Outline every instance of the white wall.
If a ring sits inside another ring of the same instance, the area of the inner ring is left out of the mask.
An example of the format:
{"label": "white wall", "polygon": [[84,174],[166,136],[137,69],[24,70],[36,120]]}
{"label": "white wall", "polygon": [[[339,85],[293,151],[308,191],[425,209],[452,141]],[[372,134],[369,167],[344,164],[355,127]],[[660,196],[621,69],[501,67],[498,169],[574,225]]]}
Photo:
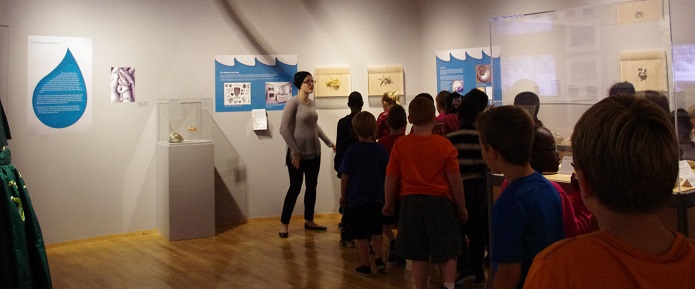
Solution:
{"label": "white wall", "polygon": [[[420,50],[420,18],[414,1],[308,1],[187,1],[183,0],[107,1],[69,0],[43,1],[1,0],[0,24],[10,25],[8,100],[4,103],[13,134],[10,144],[15,165],[24,175],[47,243],[51,243],[156,228],[156,164],[154,156],[156,137],[156,103],[159,98],[212,98],[214,94],[214,54],[298,54],[299,69],[312,71],[316,67],[348,66],[352,68],[353,90],[367,91],[367,65],[403,65],[406,72],[406,88],[409,94],[421,91]],[[26,131],[27,109],[27,35],[86,37],[93,39],[93,129],[84,133],[44,135],[33,135]],[[260,140],[249,128],[250,113],[215,113],[214,118],[245,162],[248,185],[248,218],[278,216],[289,180],[283,161],[285,145],[278,133],[281,110],[268,113],[274,138]],[[139,104],[112,104],[107,100],[111,66],[132,66],[136,68],[136,96]],[[325,148],[316,213],[333,213],[337,211],[338,182],[332,169],[332,150]],[[335,136],[335,122],[350,111],[346,109],[319,111],[319,123],[331,138]],[[303,207],[299,201],[294,213],[302,215]],[[367,108],[376,114],[381,108]]]}
{"label": "white wall", "polygon": [[[228,0],[134,0],[112,1],[68,0],[40,1],[0,0],[0,25],[10,25],[8,101],[4,102],[14,137],[10,142],[14,164],[24,175],[47,243],[51,243],[156,228],[156,164],[154,154],[156,138],[156,103],[159,98],[214,98],[214,54],[296,54],[299,58],[299,69],[311,71],[316,67],[348,66],[352,68],[353,89],[365,93],[367,89],[367,66],[404,65],[407,99],[421,92],[436,93],[435,50],[485,46],[489,44],[488,18],[501,16],[604,3],[598,0],[536,1],[374,0],[337,1],[333,0]],[[33,135],[26,131],[27,108],[27,35],[88,37],[93,39],[93,128],[89,132],[72,134]],[[279,216],[288,181],[287,173],[283,161],[285,145],[278,133],[281,111],[269,112],[272,138],[260,139],[250,130],[250,113],[215,113],[214,118],[246,166],[248,218]],[[139,104],[112,104],[107,100],[111,66],[132,66],[136,68],[136,96]],[[333,213],[337,211],[338,181],[332,168],[333,153],[324,147],[316,213]],[[330,137],[334,138],[336,120],[349,113],[347,109],[321,109],[319,113],[319,123]],[[294,213],[301,216],[303,207],[300,200]],[[372,113],[379,113],[380,107],[367,108]]]}

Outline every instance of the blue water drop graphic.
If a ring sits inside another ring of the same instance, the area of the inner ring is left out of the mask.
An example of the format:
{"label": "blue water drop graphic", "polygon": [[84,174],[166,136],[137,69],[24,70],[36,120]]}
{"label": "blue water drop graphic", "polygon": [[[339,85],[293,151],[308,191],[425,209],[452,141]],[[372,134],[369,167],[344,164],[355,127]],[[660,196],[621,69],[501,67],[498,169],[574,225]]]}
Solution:
{"label": "blue water drop graphic", "polygon": [[32,103],[34,112],[38,119],[44,124],[53,128],[64,128],[72,125],[80,119],[86,110],[87,100],[87,93],[84,80],[83,75],[71,51],[68,48],[65,56],[59,65],[39,82],[33,92]]}

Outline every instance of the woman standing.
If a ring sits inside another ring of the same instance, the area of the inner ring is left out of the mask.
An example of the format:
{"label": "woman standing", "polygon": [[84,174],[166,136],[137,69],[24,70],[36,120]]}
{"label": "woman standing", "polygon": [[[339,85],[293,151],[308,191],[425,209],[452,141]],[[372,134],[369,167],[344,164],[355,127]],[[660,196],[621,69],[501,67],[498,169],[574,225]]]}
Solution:
{"label": "woman standing", "polygon": [[282,226],[279,232],[281,238],[288,238],[288,227],[292,213],[302,186],[302,178],[306,178],[306,188],[304,200],[305,211],[304,216],[305,222],[304,227],[308,230],[326,230],[326,227],[316,224],[313,220],[317,182],[320,165],[321,148],[319,138],[335,151],[335,146],[325,134],[317,123],[318,117],[314,102],[309,98],[309,94],[313,93],[315,81],[310,73],[305,71],[299,71],[294,76],[294,85],[299,89],[299,93],[285,104],[280,127],[280,132],[288,147],[286,159],[290,181],[290,185],[285,198],[281,218]]}

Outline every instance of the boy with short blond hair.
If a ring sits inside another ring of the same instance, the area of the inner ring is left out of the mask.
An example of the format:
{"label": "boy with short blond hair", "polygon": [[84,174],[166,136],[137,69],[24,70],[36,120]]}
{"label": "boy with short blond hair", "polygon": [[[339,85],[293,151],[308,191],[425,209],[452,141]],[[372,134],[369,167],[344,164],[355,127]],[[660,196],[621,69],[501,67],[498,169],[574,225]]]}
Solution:
{"label": "boy with short blond hair", "polygon": [[494,274],[492,288],[496,289],[505,288],[510,289],[523,287],[525,278],[535,255],[553,243],[564,238],[564,230],[562,218],[562,209],[559,196],[551,183],[531,167],[530,161],[534,130],[532,117],[524,109],[514,106],[503,106],[490,109],[478,118],[478,127],[482,156],[491,171],[504,174],[509,183],[503,194],[499,196],[492,207],[491,222],[491,248],[490,253]]}
{"label": "boy with short blond hair", "polygon": [[600,228],[598,232],[559,242],[538,254],[529,273],[525,288],[695,288],[695,247],[692,241],[681,234],[670,231],[663,226],[658,217],[658,211],[664,207],[672,195],[672,189],[678,177],[678,147],[672,121],[662,109],[646,100],[628,96],[614,96],[602,100],[586,111],[576,124],[572,137],[573,160],[581,195],[587,208],[596,216]]}
{"label": "boy with short blond hair", "polygon": [[379,272],[386,273],[386,267],[382,257],[382,220],[381,209],[384,203],[384,186],[385,172],[389,157],[383,146],[373,141],[372,137],[376,128],[376,118],[366,110],[356,114],[352,120],[353,130],[358,137],[358,142],[351,145],[346,151],[339,170],[341,174],[341,191],[340,204],[348,208],[345,212],[343,223],[346,229],[355,240],[361,265],[356,267],[355,271],[366,276],[371,276],[371,268],[369,260],[369,239],[371,239],[375,255],[374,263]]}
{"label": "boy with short blond hair", "polygon": [[[420,289],[427,289],[428,261],[437,264],[443,264],[443,288],[453,289],[456,272],[456,259],[461,253],[460,222],[465,222],[468,213],[465,207],[462,179],[458,169],[457,152],[453,145],[444,137],[432,134],[435,118],[434,102],[426,98],[414,98],[409,105],[408,119],[413,125],[413,133],[400,138],[394,143],[387,168],[385,185],[386,201],[382,211],[386,215],[392,215],[395,195],[401,193],[401,210],[396,247],[396,254],[406,259],[412,260],[412,273],[416,287]],[[395,190],[400,181],[400,192]]]}

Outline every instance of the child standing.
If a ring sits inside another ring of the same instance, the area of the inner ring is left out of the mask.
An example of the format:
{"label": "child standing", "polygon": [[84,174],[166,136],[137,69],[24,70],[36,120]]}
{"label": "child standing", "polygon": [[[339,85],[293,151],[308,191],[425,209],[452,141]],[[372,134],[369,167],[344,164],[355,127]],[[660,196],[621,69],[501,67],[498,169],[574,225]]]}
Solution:
{"label": "child standing", "polygon": [[382,222],[381,209],[384,203],[384,187],[385,171],[389,156],[383,146],[373,141],[372,137],[376,128],[376,119],[371,113],[364,111],[356,114],[352,121],[353,131],[357,134],[359,141],[351,145],[346,152],[340,167],[341,179],[341,191],[340,204],[347,207],[344,218],[344,225],[354,239],[357,246],[360,264],[355,270],[362,275],[370,276],[372,272],[369,261],[369,237],[376,255],[374,262],[378,272],[386,273],[386,267],[382,258]]}
{"label": "child standing", "polygon": [[381,101],[382,103],[383,112],[378,115],[377,122],[377,126],[374,135],[374,139],[377,140],[389,134],[389,129],[388,125],[386,121],[390,107],[397,104],[400,104],[399,100],[399,96],[397,92],[387,92],[383,94]]}
{"label": "child standing", "polygon": [[[407,123],[407,117],[404,108],[400,105],[397,104],[390,107],[387,119],[387,123],[390,129],[390,134],[379,139],[378,142],[384,146],[389,154],[397,138],[404,137]],[[394,201],[394,211],[392,216],[388,216],[384,215],[383,220],[383,235],[389,243],[389,248],[387,260],[393,265],[398,266],[405,266],[406,264],[405,259],[402,258],[395,254],[396,240],[393,230],[398,223],[399,210],[400,206],[400,201],[397,196]]]}
{"label": "child standing", "polygon": [[508,186],[495,202],[492,209],[491,221],[492,225],[491,256],[494,274],[492,288],[522,288],[528,271],[535,256],[541,251],[553,243],[564,238],[564,232],[561,202],[558,194],[551,183],[530,166],[531,151],[534,132],[534,125],[531,116],[522,108],[514,106],[503,106],[490,109],[478,118],[478,128],[483,159],[493,173],[502,173],[509,182]]}
{"label": "child standing", "polygon": [[586,111],[576,124],[572,137],[573,160],[581,195],[586,205],[598,220],[600,231],[556,243],[537,255],[527,277],[526,288],[695,288],[695,244],[682,234],[670,231],[663,226],[658,216],[660,211],[672,196],[672,189],[677,180],[679,155],[672,121],[662,109],[646,100],[628,96],[615,96],[603,99]]}
{"label": "child standing", "polygon": [[444,288],[453,289],[456,272],[457,257],[461,254],[460,222],[465,222],[468,213],[465,207],[462,181],[458,166],[456,149],[445,137],[431,134],[435,121],[434,103],[430,99],[416,97],[410,102],[408,119],[413,125],[413,133],[398,139],[394,145],[387,168],[387,174],[385,183],[386,201],[382,211],[386,215],[392,215],[394,198],[397,193],[397,184],[400,183],[401,208],[396,249],[396,254],[406,259],[412,260],[412,274],[417,289],[427,289],[428,261],[437,264],[442,264]]}
{"label": "child standing", "polygon": [[459,130],[450,133],[446,136],[458,150],[458,163],[464,186],[466,204],[469,214],[468,222],[461,227],[463,253],[458,260],[458,273],[457,282],[463,284],[464,280],[474,277],[473,286],[480,286],[485,282],[484,257],[489,235],[487,184],[486,179],[487,167],[482,157],[478,132],[475,127],[475,122],[478,116],[486,109],[488,97],[485,93],[477,89],[473,89],[464,96],[459,108],[458,117],[460,124]]}
{"label": "child standing", "polygon": [[[358,141],[357,136],[354,132],[352,126],[352,120],[354,116],[362,110],[363,104],[363,99],[361,94],[354,90],[348,97],[348,102],[347,104],[350,109],[350,114],[340,119],[337,124],[336,151],[334,159],[334,168],[337,173],[337,177],[341,179],[341,174],[339,171],[344,155],[350,145],[354,144]],[[343,219],[339,224],[340,236],[341,236],[340,243],[343,246],[350,247],[354,247],[354,240],[350,237],[348,232],[343,225]],[[344,215],[345,207],[341,206],[339,212]]]}

